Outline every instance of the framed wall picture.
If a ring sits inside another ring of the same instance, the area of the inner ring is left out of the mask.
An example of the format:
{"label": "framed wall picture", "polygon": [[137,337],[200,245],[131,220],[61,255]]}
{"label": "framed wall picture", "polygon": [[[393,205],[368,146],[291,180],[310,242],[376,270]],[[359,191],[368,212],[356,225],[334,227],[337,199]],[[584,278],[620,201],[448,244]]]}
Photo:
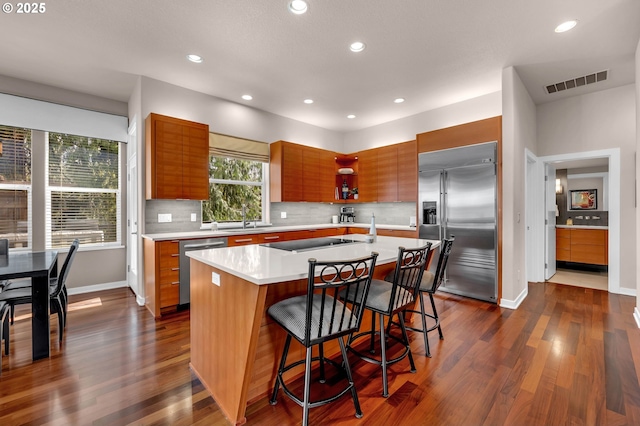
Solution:
{"label": "framed wall picture", "polygon": [[597,210],[597,189],[588,189],[586,190],[570,190],[570,210]]}

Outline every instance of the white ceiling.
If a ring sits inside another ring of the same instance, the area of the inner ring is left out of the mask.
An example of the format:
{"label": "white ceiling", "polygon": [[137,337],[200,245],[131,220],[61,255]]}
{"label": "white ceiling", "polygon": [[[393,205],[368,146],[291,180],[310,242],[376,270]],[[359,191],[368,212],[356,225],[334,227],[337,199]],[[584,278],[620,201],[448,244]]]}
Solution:
{"label": "white ceiling", "polygon": [[[58,0],[46,2],[46,13],[37,15],[2,14],[0,21],[3,41],[0,45],[0,74],[127,102],[139,74],[337,131],[356,130],[501,90],[501,69],[514,65],[536,104],[634,82],[634,54],[640,35],[640,0],[347,0],[308,0],[310,10],[304,15],[294,15],[287,10],[288,0],[83,0]],[[603,70],[609,69],[609,81],[551,95],[544,94],[544,85]],[[554,26],[570,18],[579,19],[578,27],[567,33],[555,34]],[[356,39],[367,43],[366,51],[356,54],[349,51],[348,45]],[[204,64],[192,64],[185,59],[190,52],[203,56]],[[240,95],[251,93],[255,100],[243,101]],[[407,98],[403,104],[392,103],[397,96]],[[315,104],[303,105],[304,98],[314,98]],[[355,114],[357,118],[349,121],[346,114]]]}

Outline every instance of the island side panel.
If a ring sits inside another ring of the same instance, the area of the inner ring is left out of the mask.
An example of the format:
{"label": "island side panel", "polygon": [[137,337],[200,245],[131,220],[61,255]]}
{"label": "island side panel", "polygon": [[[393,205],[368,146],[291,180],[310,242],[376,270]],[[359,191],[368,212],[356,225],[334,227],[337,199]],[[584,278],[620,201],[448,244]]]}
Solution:
{"label": "island side panel", "polygon": [[[212,395],[218,405],[231,422],[235,424],[245,423],[245,412],[250,381],[252,375],[261,320],[263,316],[267,287],[256,285],[195,260],[191,259],[191,300],[190,304],[191,344],[191,368]],[[220,275],[220,287],[212,283],[212,272]]]}

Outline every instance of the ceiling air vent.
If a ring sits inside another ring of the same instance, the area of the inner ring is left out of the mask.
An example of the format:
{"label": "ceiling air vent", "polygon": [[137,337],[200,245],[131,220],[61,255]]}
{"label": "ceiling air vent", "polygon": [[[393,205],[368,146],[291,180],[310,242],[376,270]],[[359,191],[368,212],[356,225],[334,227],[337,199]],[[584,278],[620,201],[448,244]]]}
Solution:
{"label": "ceiling air vent", "polygon": [[548,94],[564,91],[570,89],[587,85],[602,81],[607,80],[608,74],[608,70],[598,72],[594,73],[584,76],[577,77],[573,79],[568,80],[545,86],[545,88]]}

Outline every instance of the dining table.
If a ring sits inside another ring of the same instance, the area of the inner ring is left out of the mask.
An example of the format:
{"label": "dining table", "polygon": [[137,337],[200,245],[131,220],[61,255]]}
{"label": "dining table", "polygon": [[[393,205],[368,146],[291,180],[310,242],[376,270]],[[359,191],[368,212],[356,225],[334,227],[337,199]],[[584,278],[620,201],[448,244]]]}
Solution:
{"label": "dining table", "polygon": [[20,251],[11,251],[6,255],[0,256],[0,281],[27,278],[31,278],[32,304],[32,317],[31,321],[32,327],[32,360],[36,360],[50,357],[50,279],[57,277],[58,271],[57,264],[58,252],[54,250],[32,252]]}

